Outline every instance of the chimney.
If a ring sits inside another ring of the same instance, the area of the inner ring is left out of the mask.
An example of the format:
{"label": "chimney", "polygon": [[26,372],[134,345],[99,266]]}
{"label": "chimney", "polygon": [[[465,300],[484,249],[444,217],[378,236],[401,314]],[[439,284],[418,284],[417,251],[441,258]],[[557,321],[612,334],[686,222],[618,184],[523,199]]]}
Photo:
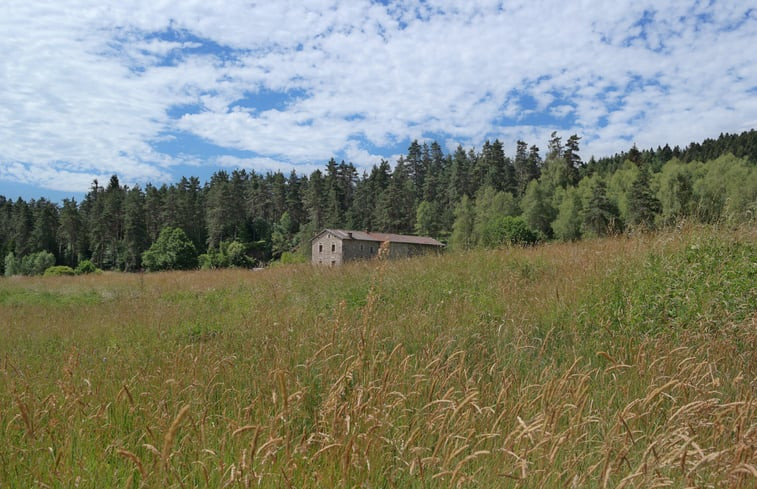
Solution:
{"label": "chimney", "polygon": [[353,239],[353,233],[350,231],[348,231],[347,234],[348,235],[348,239]]}

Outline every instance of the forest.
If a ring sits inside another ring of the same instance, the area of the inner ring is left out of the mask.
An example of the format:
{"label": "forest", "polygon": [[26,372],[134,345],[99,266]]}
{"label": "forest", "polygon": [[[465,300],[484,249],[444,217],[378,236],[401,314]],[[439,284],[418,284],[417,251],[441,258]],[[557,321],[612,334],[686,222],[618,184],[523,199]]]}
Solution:
{"label": "forest", "polygon": [[754,220],[757,213],[757,130],[724,135],[685,147],[632,148],[609,157],[582,161],[579,135],[564,138],[553,132],[545,150],[518,140],[513,155],[508,156],[499,140],[485,142],[481,150],[458,148],[446,155],[438,143],[413,142],[393,166],[386,160],[361,173],[354,164],[329,160],[324,169],[305,175],[270,172],[263,174],[242,169],[215,172],[207,183],[191,176],[169,185],[122,186],[116,174],[104,185],[95,180],[81,202],[68,198],[57,204],[46,199],[14,200],[0,197],[0,276],[84,273],[98,269],[128,271],[261,266],[276,261],[306,261],[311,237],[325,227],[435,236],[455,250],[554,240],[571,241],[620,233],[635,233],[676,225],[684,221],[741,223]]}

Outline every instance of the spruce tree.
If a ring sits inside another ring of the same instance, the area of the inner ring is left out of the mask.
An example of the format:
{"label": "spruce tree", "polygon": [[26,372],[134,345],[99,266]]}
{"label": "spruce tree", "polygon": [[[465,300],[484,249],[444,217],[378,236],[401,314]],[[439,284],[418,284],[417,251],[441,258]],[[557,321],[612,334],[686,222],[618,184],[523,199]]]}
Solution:
{"label": "spruce tree", "polygon": [[598,179],[593,187],[591,197],[583,212],[582,233],[593,236],[605,236],[615,231],[617,227],[619,214],[616,206],[611,202],[607,196],[607,188],[604,180]]}
{"label": "spruce tree", "polygon": [[655,217],[661,212],[661,203],[655,196],[650,187],[649,180],[649,174],[647,169],[644,165],[640,169],[637,177],[630,188],[628,196],[628,212],[629,224],[634,228],[643,231],[654,229]]}

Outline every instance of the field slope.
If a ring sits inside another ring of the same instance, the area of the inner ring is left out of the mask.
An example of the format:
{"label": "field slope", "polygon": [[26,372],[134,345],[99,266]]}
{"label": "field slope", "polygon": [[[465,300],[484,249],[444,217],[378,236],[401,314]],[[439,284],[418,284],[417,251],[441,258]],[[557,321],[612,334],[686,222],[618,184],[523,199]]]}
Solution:
{"label": "field slope", "polygon": [[757,478],[757,230],[698,228],[647,236],[444,255],[405,261],[360,263],[337,269],[290,266],[255,272],[241,270],[2,279],[0,287],[0,487],[566,487],[756,487]]}

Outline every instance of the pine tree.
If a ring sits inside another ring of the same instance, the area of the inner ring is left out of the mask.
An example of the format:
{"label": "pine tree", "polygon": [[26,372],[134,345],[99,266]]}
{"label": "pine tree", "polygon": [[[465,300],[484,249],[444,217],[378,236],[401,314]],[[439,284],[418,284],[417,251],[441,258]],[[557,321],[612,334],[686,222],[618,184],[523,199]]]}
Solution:
{"label": "pine tree", "polygon": [[11,220],[11,229],[10,248],[19,259],[37,250],[33,249],[33,243],[31,237],[34,222],[32,209],[23,199],[18,198],[13,206]]}
{"label": "pine tree", "polygon": [[575,185],[578,183],[579,175],[579,169],[582,165],[582,161],[579,152],[579,142],[581,138],[575,134],[572,134],[566,143],[563,155],[568,167],[568,181],[569,185]]}
{"label": "pine tree", "polygon": [[323,229],[326,222],[326,203],[325,184],[323,176],[320,170],[315,170],[310,176],[307,188],[304,197],[304,203],[308,216],[308,227],[313,234]]}
{"label": "pine tree", "polygon": [[145,197],[139,186],[136,186],[127,192],[124,201],[124,248],[123,265],[125,271],[134,271],[141,269],[141,255],[148,248],[149,244],[145,215]]}
{"label": "pine tree", "polygon": [[56,205],[46,199],[42,198],[32,203],[32,212],[34,221],[30,237],[31,242],[31,246],[34,251],[47,251],[52,253],[57,256],[59,253],[56,234],[59,224],[58,209]]}
{"label": "pine tree", "polygon": [[[531,180],[538,178],[539,174],[537,162],[533,156],[533,153],[529,156],[527,143],[519,139],[516,144],[516,153],[514,163],[514,174],[515,186],[514,193],[518,196],[522,196]],[[536,155],[538,155],[538,148],[536,148]]]}
{"label": "pine tree", "polygon": [[227,172],[222,170],[213,174],[207,187],[206,210],[207,246],[210,249],[217,249],[220,244],[224,239],[232,234],[231,227],[228,218],[228,213],[231,206],[230,199],[230,187],[229,176]]}

